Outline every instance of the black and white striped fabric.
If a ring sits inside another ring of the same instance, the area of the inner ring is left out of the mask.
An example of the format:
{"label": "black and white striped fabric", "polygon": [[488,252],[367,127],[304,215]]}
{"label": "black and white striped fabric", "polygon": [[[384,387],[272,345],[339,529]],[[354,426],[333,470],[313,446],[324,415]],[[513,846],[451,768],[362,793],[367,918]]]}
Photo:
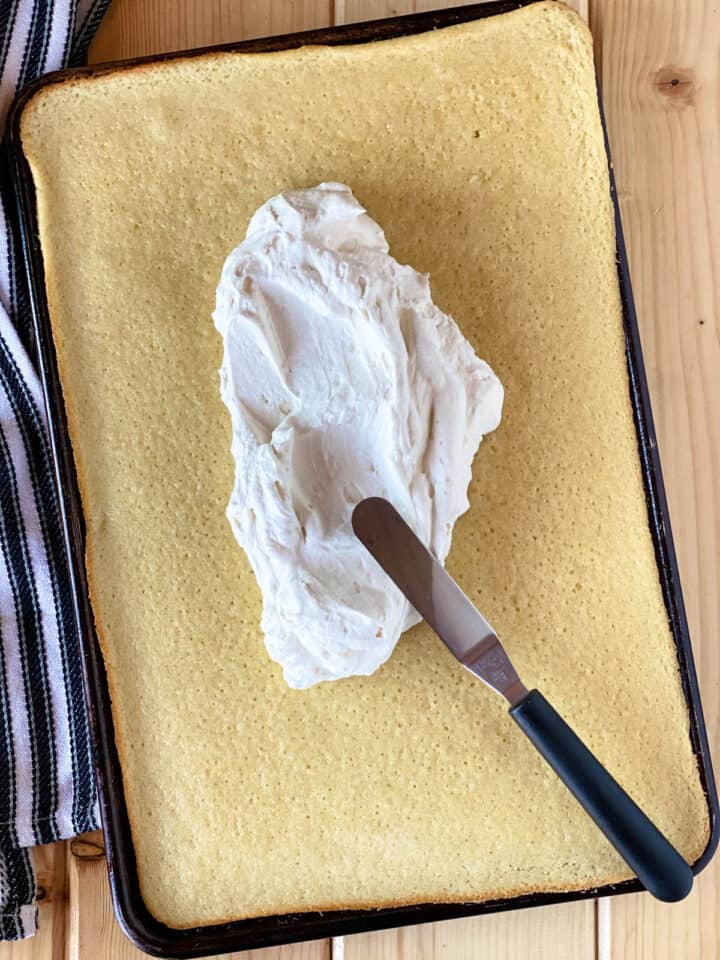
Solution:
{"label": "black and white striped fabric", "polygon": [[[35,882],[29,848],[97,827],[98,821],[88,725],[83,693],[79,644],[74,626],[66,558],[62,539],[40,386],[31,362],[32,333],[4,149],[0,153],[0,940],[13,940],[32,935],[36,931]],[[16,91],[44,72],[82,61],[109,0],[0,0],[0,133],[4,128],[7,111]]]}

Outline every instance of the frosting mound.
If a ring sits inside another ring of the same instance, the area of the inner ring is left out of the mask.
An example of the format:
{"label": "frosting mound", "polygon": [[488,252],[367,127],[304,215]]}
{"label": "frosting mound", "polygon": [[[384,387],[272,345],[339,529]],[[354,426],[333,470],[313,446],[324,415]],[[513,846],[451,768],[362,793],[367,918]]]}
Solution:
{"label": "frosting mound", "polygon": [[383,496],[392,502],[441,562],[447,558],[454,522],[469,506],[466,493],[473,459],[483,435],[499,426],[504,390],[488,365],[477,357],[453,320],[433,304],[428,278],[391,258],[382,228],[368,216],[346,185],[325,182],[316,188],[279,194],[257,210],[248,227],[246,239],[227,257],[218,288],[214,321],[224,343],[220,393],[231,414],[235,480],[227,511],[237,541],[247,553],[263,595],[262,627],[268,652],[282,667],[289,686],[302,689],[324,680],[370,674],[389,657],[401,634],[420,618],[355,537],[350,522],[353,507],[366,496]]}

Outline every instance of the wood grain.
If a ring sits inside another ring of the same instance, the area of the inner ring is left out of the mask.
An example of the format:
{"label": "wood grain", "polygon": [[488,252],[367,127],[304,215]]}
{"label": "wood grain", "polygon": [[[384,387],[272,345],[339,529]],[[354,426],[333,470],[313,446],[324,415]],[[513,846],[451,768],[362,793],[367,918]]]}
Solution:
{"label": "wood grain", "polygon": [[477,0],[458,0],[452,3],[434,2],[434,0],[386,0],[335,0],[334,11],[335,22],[339,24],[357,22],[367,20],[378,19],[452,6],[463,6]]}
{"label": "wood grain", "polygon": [[66,862],[66,842],[60,842],[35,849],[33,853],[38,887],[39,931],[33,938],[14,944],[0,945],[0,957],[4,960],[64,960],[64,949],[67,917],[68,889]]}
{"label": "wood grain", "polygon": [[[68,843],[69,903],[65,960],[142,960],[146,955],[133,946],[122,932],[114,917],[109,888],[101,833],[97,832],[76,839]],[[330,960],[330,947],[329,940],[226,955],[229,960],[315,960]]]}
{"label": "wood grain", "polygon": [[[720,604],[717,584],[720,580],[720,271],[716,265],[720,239],[720,123],[718,118],[720,9],[716,3],[645,0],[591,0],[590,12],[643,345],[685,599],[702,692],[709,737],[717,761],[720,738]],[[720,956],[720,861],[716,860],[698,879],[692,896],[680,906],[666,906],[644,895],[614,899],[609,910],[611,960],[718,960]]]}
{"label": "wood grain", "polygon": [[[720,499],[715,478],[720,477],[720,394],[719,273],[713,261],[720,239],[720,121],[718,117],[720,7],[708,0],[577,0],[574,5],[593,28],[650,385],[687,606],[711,740],[716,752],[720,736],[720,610],[717,585],[720,579]],[[473,960],[485,956],[500,960],[524,957],[581,960],[720,960],[720,867],[707,869],[687,902],[668,908],[644,895],[553,907],[346,938],[336,944],[336,960],[403,960]],[[114,0],[91,50],[91,60],[100,61],[327,25],[453,5],[432,0],[122,0]],[[104,862],[76,842],[74,855],[68,843],[37,851],[40,881],[48,893],[41,903],[41,934],[24,944],[0,947],[0,960],[125,960],[142,956],[126,941],[113,920]],[[245,960],[330,960],[330,942],[234,955]]]}
{"label": "wood grain", "polygon": [[[335,0],[334,13],[336,23],[348,23],[438,9],[444,7],[468,5],[479,0],[454,0],[454,2],[438,2],[436,0],[372,0]],[[590,0],[567,0],[567,5],[575,9],[584,19],[588,19]]]}
{"label": "wood grain", "polygon": [[68,923],[66,943],[66,955],[69,960],[76,960],[94,957],[112,958],[112,960],[137,960],[141,955],[124,935],[114,918],[108,883],[102,836],[99,832],[77,838],[67,843],[69,888]]}
{"label": "wood grain", "polygon": [[239,2],[231,0],[116,0],[111,5],[96,35],[90,51],[91,62],[119,59],[238,40],[327,26],[332,22],[333,0],[274,0],[267,2],[256,0]]}
{"label": "wood grain", "polygon": [[478,960],[486,957],[495,960],[523,960],[527,957],[537,960],[595,960],[595,910],[592,900],[577,904],[567,904],[424,925],[349,937],[345,938],[344,960]]}
{"label": "wood grain", "polygon": [[[592,901],[562,905],[538,910],[529,910],[365,934],[345,938],[344,960],[461,960],[472,960],[486,956],[498,960],[519,960],[527,955],[530,946],[533,960],[591,960],[597,956],[596,908]],[[389,3],[378,0],[335,0],[335,22],[350,22],[461,4],[416,0],[399,0]],[[587,22],[589,13],[589,0],[571,0],[570,4]]]}

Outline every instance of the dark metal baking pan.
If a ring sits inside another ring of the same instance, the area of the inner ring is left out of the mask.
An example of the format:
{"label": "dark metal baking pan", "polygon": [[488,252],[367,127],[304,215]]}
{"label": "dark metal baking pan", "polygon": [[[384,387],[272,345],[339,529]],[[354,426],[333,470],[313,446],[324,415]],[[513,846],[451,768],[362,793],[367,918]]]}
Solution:
{"label": "dark metal baking pan", "polygon": [[[76,620],[83,642],[86,688],[95,745],[96,765],[111,888],[116,915],[127,935],[138,947],[156,956],[187,958],[420,923],[637,891],[642,889],[637,880],[569,893],[542,893],[477,903],[427,904],[368,910],[349,910],[290,914],[180,930],[167,927],[152,917],[141,897],[114,736],[110,702],[102,656],[95,635],[84,564],[84,527],[48,312],[32,176],[21,149],[20,120],[23,107],[39,88],[79,74],[96,75],[135,64],[198,56],[217,50],[255,52],[293,48],[308,44],[342,44],[368,42],[420,32],[502,13],[532,3],[502,1],[220,46],[50,74],[29,86],[16,101],[10,118],[8,138],[31,295],[38,364],[46,398],[57,481],[61,491],[64,529],[72,569]],[[705,851],[692,867],[696,874],[710,861],[720,838],[720,813],[669,520],[616,195],[611,169],[611,189],[617,228],[617,260],[623,308],[629,381],[648,507],[648,517],[690,718],[690,734],[710,815],[711,835]]]}

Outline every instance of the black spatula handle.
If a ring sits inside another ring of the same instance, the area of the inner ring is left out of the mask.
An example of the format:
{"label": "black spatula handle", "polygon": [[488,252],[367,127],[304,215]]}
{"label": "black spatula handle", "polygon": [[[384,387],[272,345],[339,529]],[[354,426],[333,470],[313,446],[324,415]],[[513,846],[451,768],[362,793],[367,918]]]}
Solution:
{"label": "black spatula handle", "polygon": [[691,869],[683,858],[607,771],[538,690],[532,690],[509,710],[510,715],[558,775],[651,894],[661,900],[671,902],[682,900],[690,892],[693,881]]}

